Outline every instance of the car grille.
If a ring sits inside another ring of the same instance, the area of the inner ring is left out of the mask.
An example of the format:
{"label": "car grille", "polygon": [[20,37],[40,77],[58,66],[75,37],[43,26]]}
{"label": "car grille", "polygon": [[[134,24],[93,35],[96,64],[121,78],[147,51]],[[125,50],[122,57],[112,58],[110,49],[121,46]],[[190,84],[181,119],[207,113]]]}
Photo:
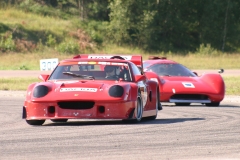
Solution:
{"label": "car grille", "polygon": [[180,99],[185,100],[208,100],[208,96],[207,95],[195,94],[176,94],[172,96],[171,95],[171,99],[177,99],[182,100]]}
{"label": "car grille", "polygon": [[90,101],[65,101],[63,102],[58,102],[58,106],[63,109],[80,109],[78,110],[83,109],[88,109],[93,108],[93,107],[95,103],[96,102]]}

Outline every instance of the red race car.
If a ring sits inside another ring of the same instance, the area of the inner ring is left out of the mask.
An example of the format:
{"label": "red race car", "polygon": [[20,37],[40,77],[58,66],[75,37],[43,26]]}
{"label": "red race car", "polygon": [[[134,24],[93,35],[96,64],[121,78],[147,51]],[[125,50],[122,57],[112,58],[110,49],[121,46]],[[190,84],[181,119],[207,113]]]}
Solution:
{"label": "red race car", "polygon": [[153,57],[148,58],[150,59],[143,62],[144,72],[154,72],[159,76],[155,77],[154,74],[151,78],[159,83],[160,96],[160,102],[167,102],[174,103],[178,106],[186,106],[192,103],[199,103],[204,104],[207,106],[218,106],[223,99],[225,94],[225,86],[224,81],[219,73],[223,73],[223,69],[218,73],[212,73],[204,74],[198,77],[197,73],[193,72],[184,66],[174,61],[169,60],[165,57]]}
{"label": "red race car", "polygon": [[90,55],[79,55],[69,59],[61,61],[50,75],[40,75],[39,78],[43,82],[34,83],[29,85],[27,91],[26,98],[24,103],[22,116],[29,125],[41,125],[48,119],[54,122],[67,122],[68,119],[122,119],[122,120],[139,122],[143,118],[152,120],[156,119],[158,113],[158,109],[161,109],[161,104],[159,100],[159,90],[157,82],[152,80],[149,80],[137,66],[142,65],[142,56],[112,56]]}

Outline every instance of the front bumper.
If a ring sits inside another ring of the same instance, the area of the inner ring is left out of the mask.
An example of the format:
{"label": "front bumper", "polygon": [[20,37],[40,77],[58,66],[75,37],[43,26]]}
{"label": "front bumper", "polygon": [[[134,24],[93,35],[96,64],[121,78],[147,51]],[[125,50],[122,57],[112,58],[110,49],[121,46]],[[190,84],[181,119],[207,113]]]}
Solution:
{"label": "front bumper", "polygon": [[136,102],[134,101],[120,102],[106,102],[94,103],[93,106],[89,107],[68,107],[70,108],[59,106],[59,103],[55,102],[39,102],[25,101],[25,105],[23,107],[23,113],[22,117],[25,119],[29,120],[40,119],[126,119],[133,118],[133,112],[135,108],[136,104]]}

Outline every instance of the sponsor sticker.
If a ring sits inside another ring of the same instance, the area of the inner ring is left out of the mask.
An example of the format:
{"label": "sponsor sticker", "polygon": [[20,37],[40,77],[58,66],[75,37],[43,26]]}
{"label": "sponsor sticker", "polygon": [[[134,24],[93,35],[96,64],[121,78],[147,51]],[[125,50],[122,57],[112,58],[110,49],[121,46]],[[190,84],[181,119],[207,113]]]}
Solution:
{"label": "sponsor sticker", "polygon": [[97,92],[97,88],[62,88],[61,87],[60,92],[76,92],[74,91],[83,92]]}
{"label": "sponsor sticker", "polygon": [[108,62],[98,62],[98,64],[106,65],[110,65],[112,63]]}
{"label": "sponsor sticker", "polygon": [[195,87],[192,83],[188,82],[182,82],[183,86],[186,88],[195,88]]}
{"label": "sponsor sticker", "polygon": [[[91,59],[109,59],[114,56],[99,56],[89,55],[88,58]],[[131,60],[132,58],[132,56],[129,56],[119,55],[126,60]]]}
{"label": "sponsor sticker", "polygon": [[98,64],[95,62],[88,62],[88,64]]}

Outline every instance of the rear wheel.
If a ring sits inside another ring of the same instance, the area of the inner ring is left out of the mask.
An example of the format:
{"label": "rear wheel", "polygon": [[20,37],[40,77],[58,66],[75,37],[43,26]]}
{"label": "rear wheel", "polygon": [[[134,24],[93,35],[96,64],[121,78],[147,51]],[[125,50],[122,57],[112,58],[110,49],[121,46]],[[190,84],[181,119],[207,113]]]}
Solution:
{"label": "rear wheel", "polygon": [[69,120],[67,119],[51,119],[52,122],[60,123],[63,122],[67,122]]}
{"label": "rear wheel", "polygon": [[214,102],[210,103],[207,103],[204,105],[209,106],[213,106],[218,107],[220,104],[220,102]]}
{"label": "rear wheel", "polygon": [[26,122],[30,125],[41,125],[46,121],[44,120],[26,120]]}
{"label": "rear wheel", "polygon": [[191,104],[189,103],[175,103],[176,106],[189,106]]}

